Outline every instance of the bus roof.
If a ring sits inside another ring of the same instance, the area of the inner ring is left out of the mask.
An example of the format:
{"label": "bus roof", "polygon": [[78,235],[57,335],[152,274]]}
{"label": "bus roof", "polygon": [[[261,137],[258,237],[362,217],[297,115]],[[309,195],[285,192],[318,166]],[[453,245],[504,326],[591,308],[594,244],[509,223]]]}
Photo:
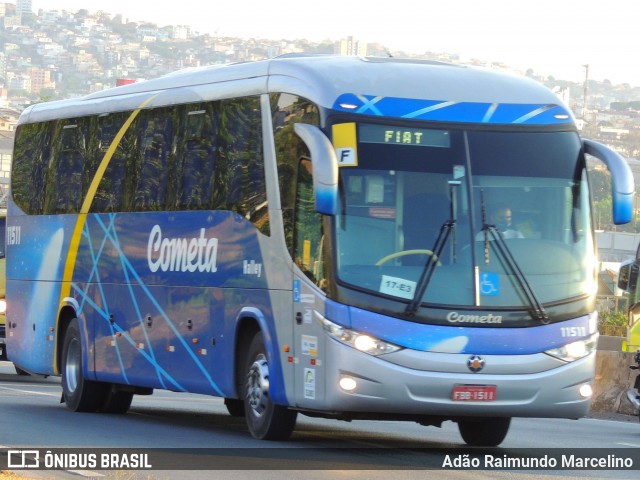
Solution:
{"label": "bus roof", "polygon": [[184,69],[158,78],[109,89],[78,98],[35,104],[23,112],[18,124],[137,109],[146,101],[145,108],[275,92],[284,92],[302,96],[326,108],[333,108],[338,98],[346,94],[360,95],[369,98],[383,98],[388,97],[458,103],[544,105],[561,105],[559,98],[541,84],[529,78],[477,67],[463,66],[444,63],[390,58],[370,58],[322,55],[289,55],[262,61]]}

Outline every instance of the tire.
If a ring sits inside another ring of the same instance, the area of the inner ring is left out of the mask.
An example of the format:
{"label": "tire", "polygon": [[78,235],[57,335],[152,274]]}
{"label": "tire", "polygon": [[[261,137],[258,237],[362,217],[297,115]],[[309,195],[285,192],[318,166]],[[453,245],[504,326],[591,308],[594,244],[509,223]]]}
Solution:
{"label": "tire", "polygon": [[99,409],[99,412],[117,414],[125,414],[129,409],[131,405],[133,397],[133,392],[121,391],[112,386],[107,393],[102,404]]}
{"label": "tire", "polygon": [[14,364],[14,368],[17,374],[21,376],[30,376],[30,373],[24,370],[18,366]]}
{"label": "tire", "polygon": [[105,402],[108,394],[108,384],[92,381],[83,377],[82,348],[78,320],[74,318],[70,323],[65,334],[62,355],[62,377],[63,399],[69,409],[76,412],[97,412]]}
{"label": "tire", "polygon": [[492,447],[497,446],[502,443],[506,436],[510,426],[511,418],[507,417],[491,417],[483,419],[470,419],[458,420],[458,425],[459,431],[464,441],[471,446],[477,446]]}
{"label": "tire", "polygon": [[283,406],[272,403],[269,391],[269,383],[270,377],[268,360],[261,331],[257,332],[250,343],[247,352],[244,372],[246,372],[243,397],[246,423],[251,434],[254,438],[264,440],[284,440],[289,438],[295,427],[297,413]]}
{"label": "tire", "polygon": [[226,407],[229,414],[234,417],[244,417],[245,413],[245,409],[243,400],[237,399],[225,398],[224,403]]}

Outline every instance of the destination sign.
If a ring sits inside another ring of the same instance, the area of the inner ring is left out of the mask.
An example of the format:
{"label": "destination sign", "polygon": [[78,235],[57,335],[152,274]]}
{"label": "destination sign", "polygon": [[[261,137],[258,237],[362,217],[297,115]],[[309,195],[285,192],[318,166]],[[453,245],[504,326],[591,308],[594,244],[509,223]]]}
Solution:
{"label": "destination sign", "polygon": [[359,141],[362,143],[369,143],[393,145],[415,146],[449,148],[450,146],[450,132],[445,130],[425,129],[412,128],[382,125],[362,124],[359,127]]}

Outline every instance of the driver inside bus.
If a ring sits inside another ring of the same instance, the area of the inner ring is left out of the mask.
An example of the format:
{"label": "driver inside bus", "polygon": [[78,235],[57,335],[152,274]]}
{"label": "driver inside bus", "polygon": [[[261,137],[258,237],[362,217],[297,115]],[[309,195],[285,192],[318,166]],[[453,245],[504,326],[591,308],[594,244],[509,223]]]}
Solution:
{"label": "driver inside bus", "polygon": [[513,217],[511,208],[503,205],[496,208],[491,214],[489,223],[494,225],[502,235],[506,239],[525,238],[523,234],[512,226],[512,221]]}

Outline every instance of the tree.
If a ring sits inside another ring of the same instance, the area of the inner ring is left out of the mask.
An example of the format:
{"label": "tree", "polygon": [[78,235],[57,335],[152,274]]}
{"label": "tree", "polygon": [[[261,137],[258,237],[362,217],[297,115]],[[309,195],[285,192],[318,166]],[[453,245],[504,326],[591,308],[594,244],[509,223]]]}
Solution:
{"label": "tree", "polygon": [[44,89],[37,93],[38,97],[38,103],[46,102],[50,101],[55,100],[58,96],[55,90],[53,89]]}

